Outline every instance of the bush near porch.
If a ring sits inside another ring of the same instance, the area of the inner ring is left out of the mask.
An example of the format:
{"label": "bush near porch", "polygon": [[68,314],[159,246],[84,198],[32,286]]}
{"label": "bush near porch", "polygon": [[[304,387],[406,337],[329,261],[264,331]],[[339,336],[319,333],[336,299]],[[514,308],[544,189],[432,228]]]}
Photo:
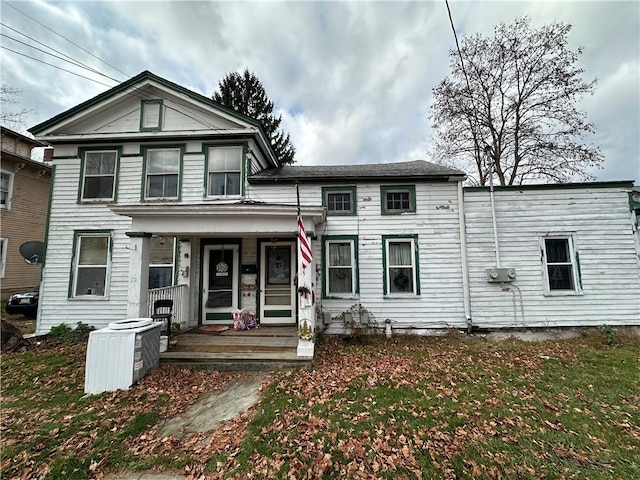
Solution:
{"label": "bush near porch", "polygon": [[511,340],[493,344],[456,335],[438,338],[396,337],[354,341],[327,338],[318,345],[314,369],[273,373],[258,405],[214,431],[190,435],[185,439],[159,438],[156,433],[161,420],[178,415],[211,388],[223,388],[230,374],[161,367],[129,390],[83,398],[84,346],[49,346],[24,353],[2,354],[2,478],[99,478],[105,471],[172,469],[196,478],[555,478],[623,479],[640,477],[640,339],[603,328],[574,341],[527,343]]}

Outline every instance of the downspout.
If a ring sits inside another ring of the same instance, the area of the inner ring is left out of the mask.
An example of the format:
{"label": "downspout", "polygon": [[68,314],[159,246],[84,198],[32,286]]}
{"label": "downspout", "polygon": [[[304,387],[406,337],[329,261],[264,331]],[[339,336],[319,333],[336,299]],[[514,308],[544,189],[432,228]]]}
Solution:
{"label": "downspout", "polygon": [[499,245],[497,229],[497,224],[495,206],[494,196],[493,173],[493,168],[490,175],[490,194],[491,212],[493,227],[494,242],[495,246],[496,263],[496,267],[500,269],[500,260]]}
{"label": "downspout", "polygon": [[459,224],[460,246],[461,256],[462,278],[463,295],[464,305],[464,310],[467,326],[467,333],[471,333],[472,323],[470,297],[470,293],[468,275],[467,244],[466,239],[466,232],[464,212],[464,193],[461,179],[458,182],[458,210]]}

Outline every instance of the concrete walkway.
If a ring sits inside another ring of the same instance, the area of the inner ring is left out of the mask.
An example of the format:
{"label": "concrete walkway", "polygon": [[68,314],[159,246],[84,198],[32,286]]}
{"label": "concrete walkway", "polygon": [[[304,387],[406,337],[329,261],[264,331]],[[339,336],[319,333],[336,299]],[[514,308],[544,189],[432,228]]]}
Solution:
{"label": "concrete walkway", "polygon": [[[250,372],[231,380],[223,391],[205,396],[198,401],[187,411],[180,415],[169,420],[159,429],[158,433],[161,437],[172,436],[182,439],[191,433],[200,433],[213,430],[222,422],[233,418],[240,413],[245,411],[258,402],[260,395],[260,385],[268,374],[263,372]],[[105,480],[183,480],[185,475],[173,473],[129,472],[105,475]]]}

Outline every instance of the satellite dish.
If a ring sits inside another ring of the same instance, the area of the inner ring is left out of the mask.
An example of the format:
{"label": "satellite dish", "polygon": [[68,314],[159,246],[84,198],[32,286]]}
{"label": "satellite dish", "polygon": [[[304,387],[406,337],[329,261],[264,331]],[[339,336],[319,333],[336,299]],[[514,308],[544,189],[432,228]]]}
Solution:
{"label": "satellite dish", "polygon": [[44,243],[39,241],[31,241],[23,243],[19,248],[19,251],[27,263],[34,265],[38,267],[41,265],[44,254]]}

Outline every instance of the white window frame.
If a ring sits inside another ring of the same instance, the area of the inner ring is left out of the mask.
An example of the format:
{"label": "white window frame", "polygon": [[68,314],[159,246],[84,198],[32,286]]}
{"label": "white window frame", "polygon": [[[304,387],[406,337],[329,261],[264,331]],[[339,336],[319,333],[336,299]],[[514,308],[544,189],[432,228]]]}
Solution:
{"label": "white window frame", "polygon": [[[119,160],[119,152],[116,150],[89,150],[84,152],[84,161],[83,176],[81,190],[81,200],[84,202],[89,202],[112,201],[115,197],[117,173]],[[109,153],[113,153],[115,156],[113,173],[109,174],[87,174],[87,167],[88,163],[87,158],[90,154],[96,154],[96,153],[100,154]],[[98,177],[113,177],[113,183],[110,197],[84,197],[87,178],[96,178]]]}
{"label": "white window frame", "polygon": [[[171,240],[172,248],[172,259],[171,263],[164,264],[156,263],[152,263],[150,257],[149,268],[149,283],[151,280],[151,268],[165,268],[171,270],[171,284],[166,286],[154,288],[165,288],[169,286],[173,286],[175,283],[175,273],[176,251],[176,237],[164,237],[167,242]],[[152,242],[154,237],[153,236],[151,240]],[[162,237],[156,237],[161,239]],[[151,285],[149,288],[152,289]]]}
{"label": "white window frame", "polygon": [[140,130],[144,131],[153,130],[162,130],[163,112],[163,102],[161,99],[153,100],[142,100],[141,103],[140,126]]}
{"label": "white window frame", "polygon": [[5,278],[5,273],[6,261],[9,239],[4,237],[0,237],[0,278]]}
{"label": "white window frame", "polygon": [[[73,278],[70,295],[71,298],[84,298],[82,299],[92,298],[103,299],[109,296],[109,290],[111,267],[112,260],[111,255],[112,241],[111,232],[76,232],[75,239],[75,253],[73,261]],[[97,238],[107,238],[106,264],[90,264],[80,265],[80,257],[83,238]],[[104,268],[105,270],[103,286],[100,292],[100,284],[94,292],[77,293],[78,283],[78,274],[80,270],[90,268]]]}
{"label": "white window frame", "polygon": [[0,170],[0,173],[9,177],[5,204],[0,204],[0,210],[10,210],[12,201],[13,187],[15,175],[14,173],[6,170]]}
{"label": "white window frame", "polygon": [[[243,178],[244,150],[242,145],[221,145],[219,146],[211,146],[208,148],[207,161],[207,197],[214,198],[228,197],[235,198],[242,196],[243,188]],[[240,164],[239,169],[227,170],[228,169],[217,170],[212,168],[211,163],[215,154],[214,152],[220,152],[224,150],[238,150],[240,154]],[[214,175],[220,175],[221,173],[225,178],[225,190],[223,194],[212,193],[213,184],[212,177]],[[239,174],[238,193],[227,193],[226,179],[228,174]]]}
{"label": "white window frame", "polygon": [[[358,286],[357,257],[357,239],[352,237],[336,237],[330,236],[323,238],[325,261],[325,269],[324,296],[335,298],[352,298],[357,296],[359,285]],[[332,268],[339,269],[345,269],[349,268],[351,272],[351,292],[335,292],[331,290],[330,271]],[[330,244],[342,244],[349,243],[350,247],[350,266],[331,266]]]}
{"label": "white window frame", "polygon": [[[412,297],[420,295],[418,254],[417,245],[417,236],[383,236],[384,260],[384,295],[387,297]],[[391,278],[391,268],[411,268],[413,290],[407,292],[395,291],[391,291],[391,284],[393,281]],[[410,245],[411,261],[410,265],[399,265],[391,264],[390,259],[390,252],[389,247],[390,243],[406,243]]]}
{"label": "white window frame", "polygon": [[[579,273],[579,267],[574,235],[572,234],[553,234],[539,237],[541,251],[542,253],[542,264],[544,284],[544,296],[550,296],[582,295],[582,291]],[[551,289],[551,280],[549,277],[549,267],[554,265],[565,266],[570,266],[571,270],[573,289]],[[547,247],[546,240],[563,240],[567,242],[568,248],[569,262],[564,262],[548,263]]]}
{"label": "white window frame", "polygon": [[[166,199],[175,200],[180,198],[181,173],[182,167],[182,149],[179,147],[153,147],[145,150],[145,160],[144,199],[149,200],[161,200]],[[167,171],[150,173],[150,154],[158,151],[176,151],[178,155],[178,166],[176,171]],[[150,177],[162,177],[175,176],[177,177],[176,196],[149,196]]]}

